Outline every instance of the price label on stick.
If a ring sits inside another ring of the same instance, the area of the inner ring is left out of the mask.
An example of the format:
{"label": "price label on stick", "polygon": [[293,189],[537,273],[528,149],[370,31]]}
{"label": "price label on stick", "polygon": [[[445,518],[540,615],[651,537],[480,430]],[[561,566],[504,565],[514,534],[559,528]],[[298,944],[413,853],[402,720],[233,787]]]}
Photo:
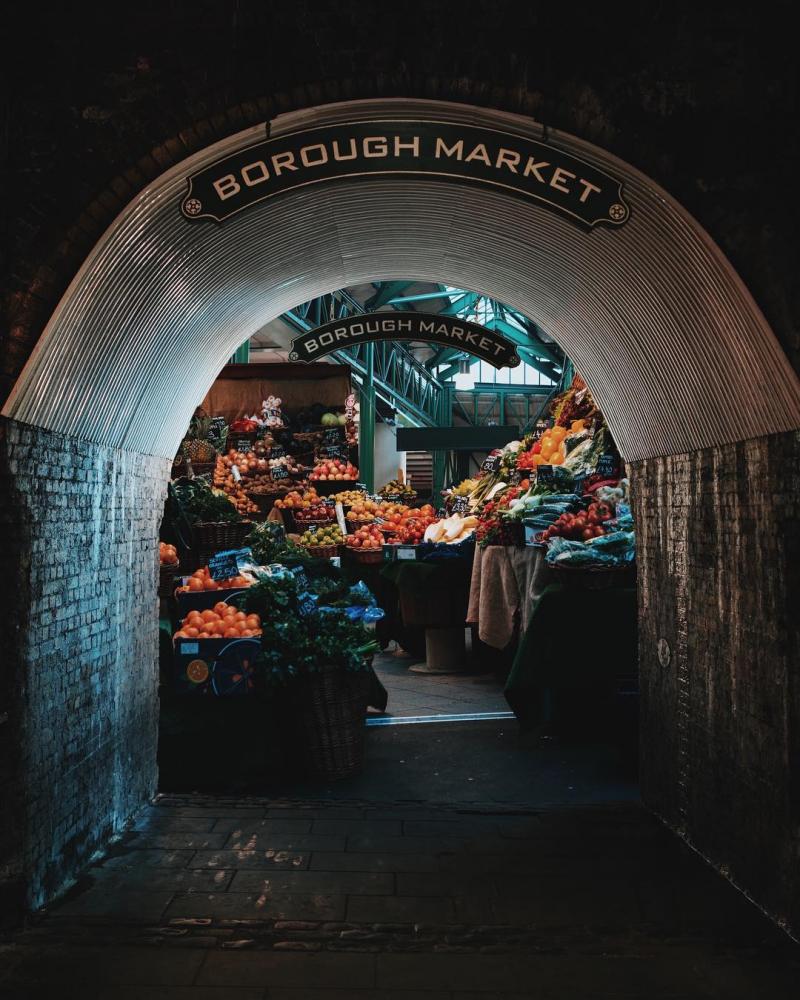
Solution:
{"label": "price label on stick", "polygon": [[318,530],[318,525],[316,524],[310,524],[307,529],[312,535],[316,534]]}
{"label": "price label on stick", "polygon": [[481,466],[481,470],[488,473],[495,473],[499,471],[501,464],[501,456],[497,455],[495,456],[490,456],[486,459],[484,461]]}
{"label": "price label on stick", "polygon": [[250,451],[252,446],[252,441],[248,438],[240,438],[236,440],[234,447],[237,451],[241,452],[246,453]]}
{"label": "price label on stick", "polygon": [[537,468],[537,484],[551,484],[554,480],[554,469],[552,465],[539,465]]}
{"label": "price label on stick", "polygon": [[454,502],[453,509],[454,513],[467,513],[470,509],[470,502],[468,496],[457,496]]}
{"label": "price label on stick", "polygon": [[289,473],[285,465],[277,465],[270,470],[271,477],[275,481],[284,480],[289,478]]}
{"label": "price label on stick", "polygon": [[270,459],[276,459],[285,457],[286,453],[284,447],[280,446],[274,446],[269,450],[268,457]]}

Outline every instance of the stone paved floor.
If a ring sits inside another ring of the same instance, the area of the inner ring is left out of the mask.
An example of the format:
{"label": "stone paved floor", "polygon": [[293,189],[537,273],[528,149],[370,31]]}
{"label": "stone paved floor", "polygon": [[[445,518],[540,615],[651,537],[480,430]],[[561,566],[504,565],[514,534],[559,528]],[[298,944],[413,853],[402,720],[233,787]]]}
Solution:
{"label": "stone paved floor", "polygon": [[443,806],[358,802],[311,802],[166,796],[159,799],[66,896],[0,950],[1,998],[80,998],[84,1000],[402,1000],[568,1000],[742,998],[796,999],[800,962],[796,948],[743,897],[635,803],[545,808],[468,804]]}
{"label": "stone paved floor", "polygon": [[402,652],[398,655],[390,652],[381,654],[374,658],[374,669],[390,695],[386,714],[395,717],[426,715],[510,711],[502,692],[503,684],[492,674],[479,673],[468,670],[461,674],[429,675],[412,672],[408,668],[419,660]]}

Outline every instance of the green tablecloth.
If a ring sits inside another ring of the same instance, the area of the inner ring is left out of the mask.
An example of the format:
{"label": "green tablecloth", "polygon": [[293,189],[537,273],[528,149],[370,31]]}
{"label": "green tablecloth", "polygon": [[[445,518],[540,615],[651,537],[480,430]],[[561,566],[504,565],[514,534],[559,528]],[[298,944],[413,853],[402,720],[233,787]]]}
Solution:
{"label": "green tablecloth", "polygon": [[620,684],[629,686],[637,675],[637,597],[635,588],[584,589],[571,585],[553,584],[547,587],[534,608],[528,628],[520,643],[504,692],[507,702],[524,728],[549,721],[564,722],[570,715],[600,710],[603,703],[614,696]]}

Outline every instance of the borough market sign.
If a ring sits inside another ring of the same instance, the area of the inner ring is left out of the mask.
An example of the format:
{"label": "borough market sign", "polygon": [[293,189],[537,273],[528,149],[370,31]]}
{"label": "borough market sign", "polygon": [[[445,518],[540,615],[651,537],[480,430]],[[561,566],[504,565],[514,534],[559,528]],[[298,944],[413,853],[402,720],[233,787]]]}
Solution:
{"label": "borough market sign", "polygon": [[325,324],[303,334],[293,340],[289,360],[309,362],[342,348],[350,347],[360,342],[389,340],[422,341],[456,348],[485,360],[497,368],[518,366],[520,362],[515,345],[497,332],[473,323],[435,314],[396,311],[389,313],[374,313],[357,315]]}
{"label": "borough market sign", "polygon": [[389,119],[345,123],[316,127],[268,139],[233,154],[191,176],[181,210],[186,219],[223,221],[259,201],[305,186],[338,179],[398,175],[421,178],[438,177],[504,191],[562,214],[588,229],[599,224],[619,226],[628,220],[631,211],[623,198],[621,181],[552,145],[496,129],[451,122]]}

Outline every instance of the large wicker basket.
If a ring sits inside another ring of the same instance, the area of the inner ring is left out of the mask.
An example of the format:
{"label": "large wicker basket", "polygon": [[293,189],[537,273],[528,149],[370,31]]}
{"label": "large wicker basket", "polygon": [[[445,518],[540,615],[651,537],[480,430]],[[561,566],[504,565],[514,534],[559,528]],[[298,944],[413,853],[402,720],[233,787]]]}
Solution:
{"label": "large wicker basket", "polygon": [[299,683],[294,700],[296,724],[295,738],[299,741],[309,776],[327,781],[339,780],[358,774],[363,767],[364,744],[364,725],[369,685],[368,672],[348,672],[335,665],[324,665],[318,672],[308,675]]}
{"label": "large wicker basket", "polygon": [[179,570],[179,564],[173,564],[171,565],[160,565],[159,576],[158,597],[162,599],[168,599],[173,596],[175,588],[175,578]]}
{"label": "large wicker basket", "polygon": [[197,523],[194,527],[195,548],[208,552],[239,548],[253,528],[253,522],[247,520],[238,522]]}
{"label": "large wicker basket", "polygon": [[346,546],[346,551],[349,557],[355,561],[364,564],[376,564],[384,561],[383,548],[373,549],[358,549],[350,546]]}

